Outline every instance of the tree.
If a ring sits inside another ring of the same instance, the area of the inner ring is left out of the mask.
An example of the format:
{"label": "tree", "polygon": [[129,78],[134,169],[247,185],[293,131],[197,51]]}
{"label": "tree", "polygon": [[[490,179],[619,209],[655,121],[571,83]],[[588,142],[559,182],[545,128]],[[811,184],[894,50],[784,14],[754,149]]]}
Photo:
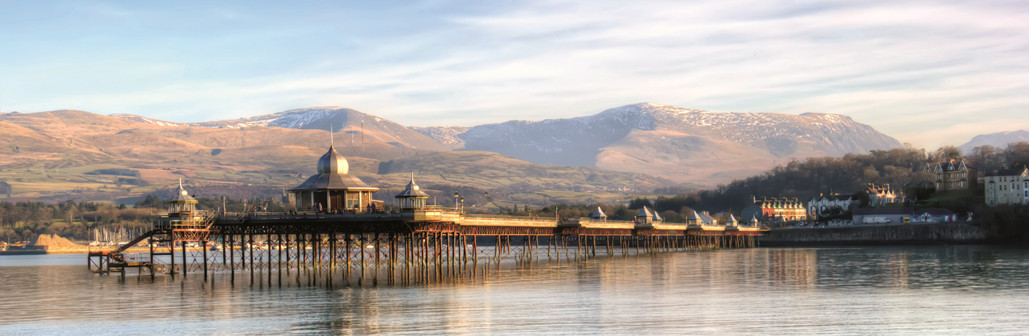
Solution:
{"label": "tree", "polygon": [[934,160],[938,162],[944,162],[948,161],[952,159],[956,160],[960,160],[962,156],[962,153],[960,149],[954,146],[945,146],[936,150],[933,155]]}
{"label": "tree", "polygon": [[629,202],[628,208],[633,209],[639,209],[645,206],[649,208],[653,208],[653,205],[649,199],[641,197],[633,199]]}
{"label": "tree", "polygon": [[134,207],[139,208],[159,208],[163,207],[163,202],[159,198],[154,195],[148,195],[142,200],[134,204]]}

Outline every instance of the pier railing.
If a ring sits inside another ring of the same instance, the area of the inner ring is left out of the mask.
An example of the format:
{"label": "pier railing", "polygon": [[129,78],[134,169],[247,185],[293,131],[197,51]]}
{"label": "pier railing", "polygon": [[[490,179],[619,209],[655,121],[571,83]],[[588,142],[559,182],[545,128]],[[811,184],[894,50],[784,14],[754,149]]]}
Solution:
{"label": "pier railing", "polygon": [[90,269],[103,273],[119,268],[123,276],[126,268],[135,267],[139,272],[179,274],[219,272],[226,272],[234,280],[236,272],[248,272],[252,283],[260,273],[268,284],[272,283],[272,273],[280,280],[283,274],[326,280],[331,284],[333,274],[346,278],[364,279],[366,270],[373,279],[382,270],[389,281],[406,282],[440,278],[444,272],[483,271],[482,262],[493,268],[505,258],[513,257],[523,262],[542,256],[579,260],[593,258],[599,255],[631,255],[715,248],[755,247],[761,229],[746,231],[736,227],[716,226],[691,226],[680,223],[545,217],[466,214],[454,208],[429,207],[402,212],[344,213],[268,213],[224,214],[216,218],[176,222],[171,219],[157,225],[149,240],[150,251],[147,257],[134,261],[107,253],[90,253]]}

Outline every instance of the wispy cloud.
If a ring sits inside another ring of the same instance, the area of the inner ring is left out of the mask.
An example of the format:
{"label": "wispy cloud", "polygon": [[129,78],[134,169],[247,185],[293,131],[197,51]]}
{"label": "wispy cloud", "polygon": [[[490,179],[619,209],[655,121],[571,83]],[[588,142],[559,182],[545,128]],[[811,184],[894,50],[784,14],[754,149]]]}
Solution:
{"label": "wispy cloud", "polygon": [[[42,48],[49,52],[41,57],[0,55],[0,69],[7,79],[0,80],[0,109],[29,111],[56,108],[79,108],[101,113],[137,113],[170,120],[230,118],[314,105],[342,105],[413,125],[468,125],[512,119],[537,119],[585,115],[616,106],[645,101],[718,111],[804,113],[810,111],[844,113],[908,142],[927,147],[962,143],[976,134],[998,131],[1001,126],[1021,127],[1029,101],[1025,94],[1029,88],[1029,5],[1018,2],[859,1],[855,2],[647,1],[600,1],[584,2],[538,1],[503,4],[432,2],[403,7],[283,6],[273,3],[242,8],[183,5],[170,8],[122,8],[102,6],[80,22],[87,28],[71,42],[49,29],[23,36],[0,33],[0,37],[23,49]],[[19,18],[0,15],[0,29],[18,23]],[[69,42],[67,47],[46,46],[48,39]],[[99,24],[99,16],[129,23]],[[139,23],[140,15],[167,26]],[[47,12],[28,7],[21,13]],[[118,30],[134,26],[138,32]]]}

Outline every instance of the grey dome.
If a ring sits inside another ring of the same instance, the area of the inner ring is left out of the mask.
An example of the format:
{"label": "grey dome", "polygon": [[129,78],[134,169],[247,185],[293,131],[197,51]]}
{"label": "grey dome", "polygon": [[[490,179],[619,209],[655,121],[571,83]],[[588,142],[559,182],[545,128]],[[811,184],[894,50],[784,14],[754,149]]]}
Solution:
{"label": "grey dome", "polygon": [[344,175],[349,173],[349,166],[347,160],[335,150],[331,145],[328,152],[319,159],[317,163],[317,170],[319,174],[339,174]]}
{"label": "grey dome", "polygon": [[397,198],[427,198],[430,196],[423,191],[421,191],[419,186],[415,183],[413,174],[413,172],[409,183],[406,187],[405,190],[395,196]]}

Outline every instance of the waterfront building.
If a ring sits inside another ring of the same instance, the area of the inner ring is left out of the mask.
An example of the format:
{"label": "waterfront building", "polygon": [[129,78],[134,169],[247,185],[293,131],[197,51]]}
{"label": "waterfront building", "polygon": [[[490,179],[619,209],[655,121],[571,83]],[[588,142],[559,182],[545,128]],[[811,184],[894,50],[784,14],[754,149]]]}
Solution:
{"label": "waterfront building", "polygon": [[751,204],[745,207],[740,213],[744,218],[749,217],[756,217],[763,220],[770,221],[774,220],[782,222],[787,221],[799,221],[807,219],[807,207],[800,201],[796,198],[784,198],[780,199],[774,198],[766,198],[758,199],[753,196]]}
{"label": "waterfront building", "polygon": [[985,202],[988,206],[1007,205],[1029,205],[1029,169],[1024,165],[1019,169],[1007,169],[1005,161],[1005,168],[990,176],[983,177]]}
{"label": "waterfront building", "polygon": [[701,225],[707,225],[709,226],[718,225],[718,220],[713,217],[706,211],[702,211],[698,213],[697,211],[693,211],[687,219],[687,224],[692,226]]}
{"label": "waterfront building", "polygon": [[349,166],[347,160],[330,145],[329,149],[317,162],[317,174],[311,176],[304,182],[289,191],[295,195],[297,209],[320,211],[330,213],[363,213],[380,209],[382,201],[373,201],[372,194],[379,190],[379,188],[369,186],[355,176],[349,174]]}
{"label": "waterfront building", "polygon": [[977,175],[976,170],[966,164],[964,160],[958,161],[951,159],[949,162],[933,164],[927,163],[924,171],[935,175],[935,182],[936,192],[945,191],[964,190],[973,188],[977,179]]}
{"label": "waterfront building", "polygon": [[912,218],[912,222],[925,223],[938,223],[957,222],[957,215],[948,209],[936,208],[931,208],[929,209],[922,209],[915,212]]}
{"label": "waterfront building", "polygon": [[858,208],[853,210],[853,218],[852,223],[859,225],[878,224],[884,225],[891,224],[898,224],[909,223],[914,212],[912,208]]}
{"label": "waterfront building", "polygon": [[703,225],[718,225],[718,220],[710,215],[708,211],[703,211],[698,214],[700,215],[699,216],[700,220]]}
{"label": "waterfront building", "polygon": [[608,216],[606,214],[602,209],[598,206],[594,212],[590,215],[590,218],[594,220],[605,221],[606,221]]}
{"label": "waterfront building", "polygon": [[855,201],[854,195],[842,195],[835,193],[828,196],[820,195],[809,200],[807,204],[807,210],[809,218],[816,219],[829,216],[838,216],[849,210]]}

